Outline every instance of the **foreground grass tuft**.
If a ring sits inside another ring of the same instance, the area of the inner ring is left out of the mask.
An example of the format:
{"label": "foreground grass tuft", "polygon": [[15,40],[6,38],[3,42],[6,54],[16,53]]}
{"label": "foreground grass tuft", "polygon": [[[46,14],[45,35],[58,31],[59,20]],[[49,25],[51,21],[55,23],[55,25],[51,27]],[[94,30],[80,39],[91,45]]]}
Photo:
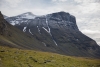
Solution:
{"label": "foreground grass tuft", "polygon": [[52,53],[43,52],[31,50],[24,50],[13,48],[4,47],[0,46],[0,67],[100,67],[100,59],[92,59],[88,58],[74,57],[66,56],[58,54]]}

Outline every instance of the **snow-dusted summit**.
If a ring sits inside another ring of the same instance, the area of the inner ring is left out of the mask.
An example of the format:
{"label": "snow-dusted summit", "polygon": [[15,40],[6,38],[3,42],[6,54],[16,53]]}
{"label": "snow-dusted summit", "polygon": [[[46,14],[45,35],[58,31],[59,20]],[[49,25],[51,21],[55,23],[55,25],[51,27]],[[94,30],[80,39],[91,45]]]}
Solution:
{"label": "snow-dusted summit", "polygon": [[20,18],[24,18],[29,19],[33,19],[37,16],[35,15],[34,14],[30,12],[26,12],[26,13],[21,14],[15,17]]}
{"label": "snow-dusted summit", "polygon": [[22,23],[28,24],[28,22],[26,21],[28,21],[35,18],[37,16],[35,15],[34,14],[30,12],[27,12],[16,16],[15,16],[7,18],[6,19],[10,24],[15,25],[20,25]]}

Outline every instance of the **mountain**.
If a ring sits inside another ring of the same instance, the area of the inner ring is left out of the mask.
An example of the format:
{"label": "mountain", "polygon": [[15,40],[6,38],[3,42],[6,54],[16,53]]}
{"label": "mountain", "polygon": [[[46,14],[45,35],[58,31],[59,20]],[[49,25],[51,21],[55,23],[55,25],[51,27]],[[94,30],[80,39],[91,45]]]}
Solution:
{"label": "mountain", "polygon": [[23,14],[11,17],[10,16],[8,20],[8,18],[5,19],[12,22],[10,24],[14,25],[19,24],[20,26],[20,23],[26,22],[30,19],[33,19],[37,16],[35,15],[30,12],[25,12],[27,13],[23,13]]}
{"label": "mountain", "polygon": [[[76,22],[76,18],[72,15],[68,13],[61,11],[63,12],[58,12],[50,14],[49,14],[42,16],[38,16],[33,19],[27,19],[20,20],[24,22],[18,22],[16,19],[16,17],[10,17],[6,19],[8,22],[12,24],[13,22],[14,21],[19,23],[21,24],[15,24],[14,26],[21,30],[22,31],[30,35],[35,38],[43,44],[42,46],[45,48],[50,48],[52,50],[56,50],[52,52],[54,52],[67,55],[76,56],[93,57],[99,57],[100,59],[100,46],[98,46],[94,40],[88,37],[81,32],[80,31],[77,26]],[[27,20],[29,21],[26,21]]]}

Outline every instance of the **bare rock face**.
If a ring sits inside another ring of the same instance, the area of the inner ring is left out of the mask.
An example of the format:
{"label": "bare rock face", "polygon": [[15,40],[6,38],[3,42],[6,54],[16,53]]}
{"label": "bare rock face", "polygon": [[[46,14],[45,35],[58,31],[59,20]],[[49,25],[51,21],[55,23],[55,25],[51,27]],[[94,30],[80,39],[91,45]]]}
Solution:
{"label": "bare rock face", "polygon": [[[76,22],[76,18],[72,15],[68,14],[70,13],[62,12],[56,12],[58,13],[54,13],[43,16],[38,16],[33,19],[23,19],[19,18],[20,20],[22,21],[18,21],[18,17],[17,19],[16,17],[10,17],[6,19],[8,22],[12,24],[13,22],[17,22],[17,24],[13,25],[18,28],[24,32],[29,34],[31,35],[43,44],[45,45],[42,45],[46,48],[48,48],[52,50],[55,50],[56,53],[64,54],[68,55],[77,56],[95,57],[99,57],[100,59],[100,48],[96,43],[95,41],[85,35],[80,32],[77,26]],[[16,19],[14,21],[14,18]]]}

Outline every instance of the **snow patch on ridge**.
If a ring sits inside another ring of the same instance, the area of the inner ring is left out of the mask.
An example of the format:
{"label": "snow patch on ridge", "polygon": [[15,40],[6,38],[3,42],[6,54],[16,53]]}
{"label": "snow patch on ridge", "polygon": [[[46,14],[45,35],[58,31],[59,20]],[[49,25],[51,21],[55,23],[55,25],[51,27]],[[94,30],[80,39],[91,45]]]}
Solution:
{"label": "snow patch on ridge", "polygon": [[28,27],[24,27],[23,30],[23,32],[26,32],[26,28]]}
{"label": "snow patch on ridge", "polygon": [[49,33],[49,32],[46,28],[42,27],[45,31]]}
{"label": "snow patch on ridge", "polygon": [[15,21],[12,21],[11,24],[12,25],[14,26],[15,25]]}
{"label": "snow patch on ridge", "polygon": [[54,42],[56,46],[58,46],[57,42],[54,40],[52,41]]}
{"label": "snow patch on ridge", "polygon": [[47,18],[46,17],[46,21],[47,27],[49,29],[46,29],[45,27],[41,27],[52,36],[49,25],[48,24]]}
{"label": "snow patch on ridge", "polygon": [[29,28],[29,32],[33,35],[31,31],[30,30]]}
{"label": "snow patch on ridge", "polygon": [[46,17],[46,21],[47,27],[49,29],[44,28],[46,27],[41,27],[48,33],[49,33],[52,38],[54,43],[55,43],[56,46],[58,46],[56,41],[53,39],[50,29],[50,27],[49,27],[47,18]]}
{"label": "snow patch on ridge", "polygon": [[46,28],[42,27],[43,29],[49,33],[52,38],[54,43],[55,43],[56,46],[58,46],[57,42],[53,39],[52,35]]}
{"label": "snow patch on ridge", "polygon": [[41,42],[44,44],[45,47],[47,45],[43,42]]}
{"label": "snow patch on ridge", "polygon": [[47,18],[46,17],[46,22],[48,29],[49,34],[50,32],[50,28],[48,24]]}
{"label": "snow patch on ridge", "polygon": [[37,16],[33,14],[30,12],[26,12],[28,13],[24,13],[22,14],[17,16],[17,18],[24,18],[29,19],[33,19]]}
{"label": "snow patch on ridge", "polygon": [[33,19],[36,17],[34,16],[26,15],[28,16],[22,16],[21,18]]}
{"label": "snow patch on ridge", "polygon": [[39,27],[37,26],[39,34],[41,34]]}

